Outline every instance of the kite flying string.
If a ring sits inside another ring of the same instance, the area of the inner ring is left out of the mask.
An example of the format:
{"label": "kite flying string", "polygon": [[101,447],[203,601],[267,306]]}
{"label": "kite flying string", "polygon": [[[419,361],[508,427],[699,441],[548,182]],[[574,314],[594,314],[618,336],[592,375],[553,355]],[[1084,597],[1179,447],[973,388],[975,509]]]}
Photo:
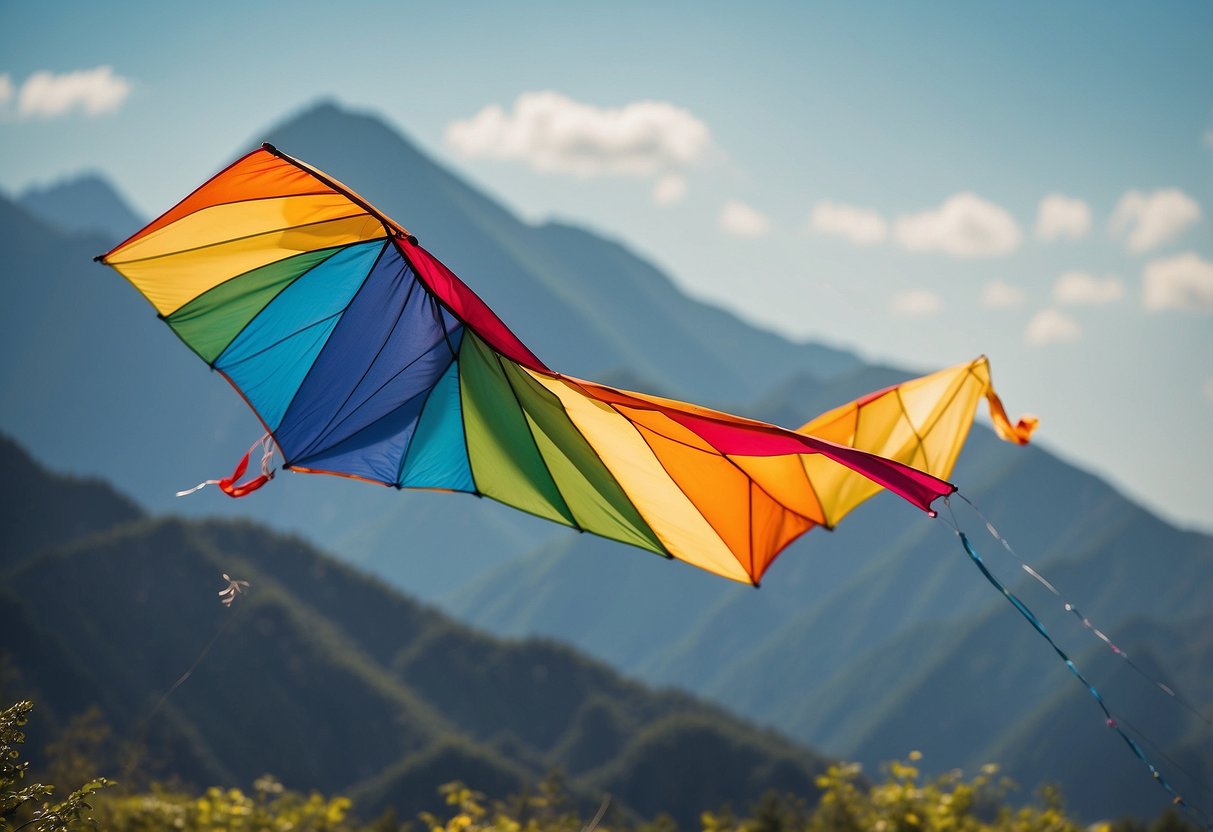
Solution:
{"label": "kite flying string", "polygon": [[[233,613],[227,611],[215,632],[190,665],[160,697],[153,706],[139,721],[139,729],[133,746],[133,750],[123,773],[123,781],[129,781],[134,768],[139,764],[139,751],[153,718],[165,704],[169,698],[192,674],[206,657],[230,624],[234,617]],[[228,580],[230,590],[231,584],[242,584],[247,587],[247,581],[233,582],[226,574],[222,577]],[[240,594],[245,590],[238,586],[233,594]],[[230,599],[221,603],[230,610]],[[221,597],[229,590],[220,591]]]}
{"label": "kite flying string", "polygon": [[991,585],[999,591],[1049,644],[1071,672],[1087,689],[1105,716],[1106,725],[1117,733],[1135,755],[1148,769],[1152,777],[1171,797],[1171,802],[1186,811],[1208,830],[1213,830],[1213,822],[1204,811],[1184,799],[1146,756],[1138,743],[1126,733],[1112,713],[1101,694],[1082,673],[1070,658],[1053,639],[1038,618],[1021,600],[993,575],[960,526],[949,498],[945,496],[944,501],[951,519],[939,515],[958,537],[967,555]]}
{"label": "kite flying string", "polygon": [[984,523],[987,531],[1020,566],[1023,570],[1062,602],[1064,610],[1079,620],[1084,628],[1098,638],[1116,655],[1125,661],[1136,673],[1173,699],[1212,729],[1213,721],[1190,702],[1179,694],[1169,685],[1147,672],[1131,659],[1129,655],[1110,639],[1102,630],[1097,627],[1068,599],[1063,596],[1054,585],[1024,560],[975,503],[957,490],[956,495],[966,502]]}

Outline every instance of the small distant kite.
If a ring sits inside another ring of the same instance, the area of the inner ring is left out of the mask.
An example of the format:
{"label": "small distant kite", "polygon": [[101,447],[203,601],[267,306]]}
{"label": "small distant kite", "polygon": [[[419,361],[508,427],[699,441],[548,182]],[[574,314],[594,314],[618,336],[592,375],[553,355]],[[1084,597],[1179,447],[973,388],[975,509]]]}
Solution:
{"label": "small distant kite", "polygon": [[232,579],[228,574],[224,573],[222,576],[223,580],[227,581],[227,587],[218,592],[222,604],[227,607],[231,607],[237,595],[243,594],[250,585],[248,581]]}

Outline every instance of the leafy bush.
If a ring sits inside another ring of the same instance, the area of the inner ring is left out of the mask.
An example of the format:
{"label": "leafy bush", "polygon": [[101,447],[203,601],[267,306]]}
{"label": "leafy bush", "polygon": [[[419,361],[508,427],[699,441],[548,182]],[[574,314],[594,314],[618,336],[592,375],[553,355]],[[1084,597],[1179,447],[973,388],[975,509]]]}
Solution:
{"label": "leafy bush", "polygon": [[24,728],[34,707],[32,702],[20,701],[0,713],[0,831],[31,829],[37,832],[64,832],[91,820],[92,805],[88,801],[98,791],[111,785],[105,778],[92,779],[69,794],[63,801],[53,802],[48,799],[54,794],[55,786],[37,782],[18,788],[26,777],[28,763],[20,760],[20,747],[25,741]]}
{"label": "leafy bush", "polygon": [[[20,702],[0,713],[0,832],[66,832],[87,826],[119,832],[212,832],[217,829],[250,832],[625,832],[676,832],[677,826],[667,815],[641,822],[625,807],[603,805],[591,819],[578,811],[558,775],[549,776],[535,790],[501,801],[491,801],[460,782],[449,783],[439,790],[448,808],[444,816],[423,812],[417,824],[401,824],[391,810],[369,825],[355,818],[349,798],[293,792],[269,775],[256,779],[250,791],[212,787],[199,794],[184,788],[152,784],[146,791],[123,793],[103,777],[90,780],[59,803],[50,800],[55,787],[37,782],[22,786],[29,765],[19,759],[32,702]],[[917,765],[922,755],[913,751],[906,760],[889,763],[884,781],[870,784],[856,764],[834,764],[815,779],[817,793],[805,795],[769,793],[740,818],[727,808],[701,813],[701,832],[1194,832],[1198,828],[1170,810],[1149,827],[1131,819],[1087,828],[1066,814],[1058,789],[1045,788],[1040,805],[1012,806],[1007,798],[1014,785],[989,765],[967,780],[959,770],[926,780]],[[69,724],[88,735],[84,743],[63,739],[51,745],[63,759],[49,761],[51,769],[77,776],[92,771],[91,761],[79,749],[92,747],[107,734],[88,716]]]}

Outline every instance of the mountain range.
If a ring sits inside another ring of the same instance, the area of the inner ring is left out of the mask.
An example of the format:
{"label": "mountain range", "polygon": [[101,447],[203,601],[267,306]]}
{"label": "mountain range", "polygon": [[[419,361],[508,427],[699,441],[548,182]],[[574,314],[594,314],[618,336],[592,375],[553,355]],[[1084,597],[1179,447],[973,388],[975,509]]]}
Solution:
{"label": "mountain range", "polygon": [[[1154,814],[1163,795],[1102,724],[1099,713],[1031,629],[983,582],[942,522],[932,523],[894,500],[878,496],[831,535],[817,530],[785,551],[759,593],[588,535],[578,535],[481,500],[356,486],[329,478],[292,476],[221,512],[255,516],[276,529],[294,531],[468,622],[504,635],[556,637],[647,681],[686,688],[831,753],[872,764],[920,748],[935,771],[996,761],[1025,786],[1058,780],[1083,815]],[[382,120],[328,103],[306,109],[258,137],[335,175],[403,224],[468,282],[536,352],[567,372],[714,405],[788,425],[911,375],[903,369],[866,365],[845,350],[788,341],[684,295],[668,277],[621,244],[564,223],[531,225],[430,159]],[[260,430],[229,390],[171,338],[134,292],[88,261],[122,236],[96,224],[98,199],[71,196],[65,187],[0,202],[0,229],[13,296],[0,344],[14,360],[0,366],[5,428],[58,468],[84,474],[104,473],[146,508],[203,514],[218,509],[203,495],[172,503],[172,491],[225,471]],[[1213,699],[1209,686],[1213,537],[1176,529],[1128,500],[1104,482],[1038,448],[1009,448],[978,425],[953,477],[1026,558],[1042,568],[1094,622],[1127,638],[1137,664],[1156,670],[1208,715]],[[1137,725],[1200,786],[1213,781],[1213,736],[1203,723],[1130,674],[1038,585],[1026,579],[1015,586]],[[1004,576],[1023,574],[995,540],[978,538],[985,522],[957,499],[956,514]]]}
{"label": "mountain range", "polygon": [[[590,810],[608,792],[621,817],[636,819],[667,812],[688,829],[705,808],[749,805],[771,789],[811,796],[813,777],[825,764],[819,756],[679,692],[649,690],[551,640],[503,641],[469,629],[300,541],[247,521],[195,521],[147,515],[102,481],[63,477],[46,471],[11,441],[0,436],[0,521],[21,536],[8,536],[0,569],[0,698],[36,700],[38,736],[52,736],[92,705],[118,736],[135,740],[146,774],[174,777],[195,785],[246,785],[268,771],[293,788],[348,794],[367,817],[393,807],[401,818],[440,808],[439,785],[457,779],[500,799],[534,786],[550,771],[562,771],[573,795]],[[229,609],[218,603],[223,571],[252,584]],[[115,755],[95,762],[109,776],[129,776]]]}

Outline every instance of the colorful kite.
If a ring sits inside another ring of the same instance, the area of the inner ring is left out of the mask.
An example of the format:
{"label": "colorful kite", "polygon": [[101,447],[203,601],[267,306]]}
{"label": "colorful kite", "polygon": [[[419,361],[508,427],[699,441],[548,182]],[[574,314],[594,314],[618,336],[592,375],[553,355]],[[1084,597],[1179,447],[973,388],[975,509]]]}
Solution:
{"label": "colorful kite", "polygon": [[[948,478],[984,396],[998,435],[1025,445],[1037,423],[1032,418],[1010,423],[991,384],[988,363],[982,358],[866,396],[792,430],[679,402],[584,381],[552,371],[518,340],[482,301],[407,232],[345,186],[267,144],[233,163],[164,215],[100,258],[135,285],[188,347],[239,390],[266,429],[260,476],[241,484],[252,449],[230,477],[213,482],[231,496],[245,496],[272,478],[268,457],[275,446],[290,470],[352,477],[399,488],[437,489],[482,495],[550,520],[679,559],[730,579],[757,584],[781,550],[813,526],[832,527],[856,506],[884,487],[934,516],[931,503],[956,491]],[[1179,805],[1191,809],[1114,719],[1105,702],[1024,603],[990,572],[963,531],[954,526],[970,559],[1046,640],[1097,701],[1108,722]],[[229,605],[241,581],[219,593]],[[1055,595],[1058,590],[1024,564]]]}
{"label": "colorful kite", "polygon": [[[955,490],[947,481],[981,396],[988,398],[997,429],[1008,440],[1025,443],[1034,423],[1009,424],[993,391],[985,358],[900,385],[822,416],[796,431],[662,398],[617,389],[555,373],[520,342],[479,298],[399,225],[321,172],[266,145],[235,162],[147,227],[100,258],[130,280],[192,351],[229,380],[257,414],[290,470],[348,476],[400,488],[439,489],[483,495],[544,518],[685,561],[733,580],[757,583],[783,547],[816,525],[831,526],[883,486],[929,513],[932,501]],[[241,497],[270,478],[267,470],[251,484],[238,485],[247,456],[234,476],[217,482],[228,494]]]}

